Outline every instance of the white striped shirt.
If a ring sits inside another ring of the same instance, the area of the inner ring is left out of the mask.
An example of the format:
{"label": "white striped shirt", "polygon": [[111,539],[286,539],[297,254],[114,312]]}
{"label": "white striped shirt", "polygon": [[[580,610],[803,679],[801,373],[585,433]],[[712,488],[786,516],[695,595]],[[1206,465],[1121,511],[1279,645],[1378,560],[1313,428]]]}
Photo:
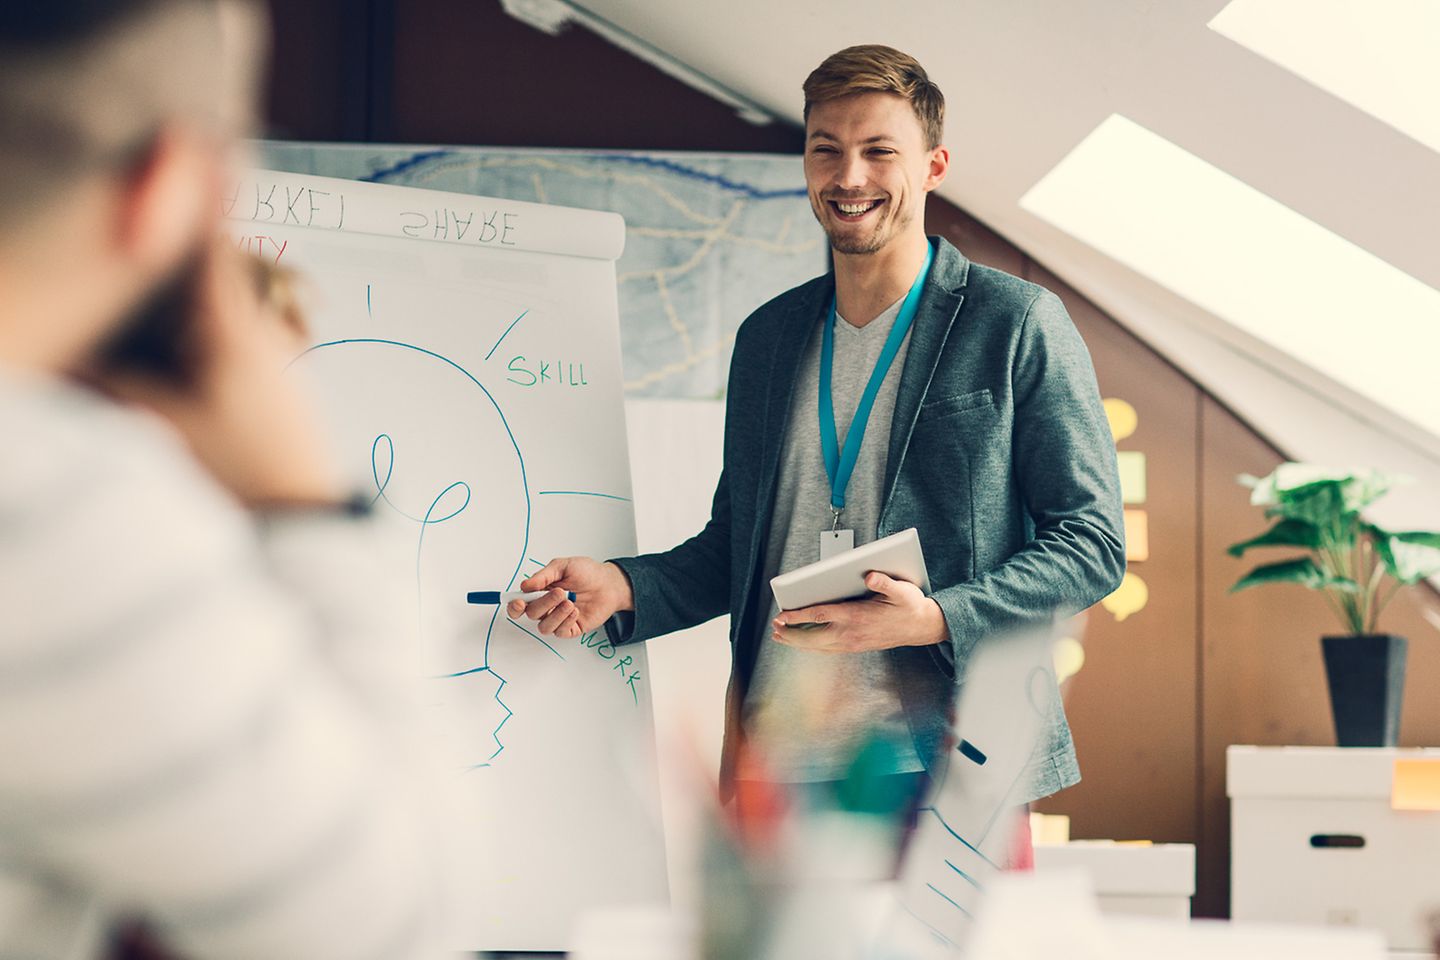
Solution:
{"label": "white striped shirt", "polygon": [[380,562],[371,523],[316,511],[255,520],[205,474],[164,424],[64,385],[0,375],[0,960],[92,956],[109,919],[128,912],[148,915],[174,948],[194,958],[404,958],[430,956],[438,871],[421,782],[407,765],[408,678],[416,676],[402,649],[413,633]]}

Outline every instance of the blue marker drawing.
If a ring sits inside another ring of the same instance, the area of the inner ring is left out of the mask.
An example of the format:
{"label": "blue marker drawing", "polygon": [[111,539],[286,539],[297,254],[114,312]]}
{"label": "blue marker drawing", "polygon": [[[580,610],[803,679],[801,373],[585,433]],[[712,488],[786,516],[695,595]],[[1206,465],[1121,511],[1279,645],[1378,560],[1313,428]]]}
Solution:
{"label": "blue marker drawing", "polygon": [[[470,483],[458,478],[442,486],[421,513],[418,504],[400,504],[391,485],[404,466],[397,463],[405,452],[389,432],[380,431],[371,440],[370,461],[374,492],[371,503],[384,503],[386,508],[418,525],[415,561],[418,616],[422,606],[423,560],[428,528],[457,519],[470,509],[473,493]],[[515,433],[495,397],[479,379],[459,363],[432,350],[409,343],[381,338],[346,338],[316,344],[300,355],[343,347],[351,350],[361,346],[408,351],[435,359],[458,372],[482,392],[496,414],[515,455],[519,471],[519,484],[525,498],[523,541],[504,589],[513,591],[526,561],[542,568],[544,564],[528,555],[534,509],[524,456]],[[478,664],[434,678],[453,680],[489,674],[496,682],[493,698],[503,716],[490,732],[495,748],[487,759],[468,768],[472,770],[490,767],[506,748],[500,733],[514,713],[502,696],[509,680],[499,673],[491,657],[491,644],[500,609],[496,607],[486,627],[483,651]],[[543,494],[592,497],[627,502],[629,498],[591,491],[539,491]],[[565,662],[566,657],[543,637],[506,618],[508,622]],[[621,676],[631,688],[633,699],[639,704],[635,683],[639,678],[638,672],[627,673],[621,668]],[[500,337],[501,342],[526,314],[522,312]],[[370,291],[367,284],[367,309],[370,305]],[[498,340],[491,353],[501,344]]]}
{"label": "blue marker drawing", "polygon": [[367,316],[373,317],[371,306],[372,306],[371,299],[371,285],[367,284],[366,290],[367,310]]}
{"label": "blue marker drawing", "polygon": [[550,495],[583,496],[602,498],[625,502],[631,502],[630,498],[622,497],[615,495],[595,492],[583,491],[553,490],[547,491],[537,491],[537,495],[545,496]]}
{"label": "blue marker drawing", "polygon": [[454,361],[438,353],[412,344],[382,338],[350,338],[320,343],[306,350],[301,357],[320,350],[341,346],[365,344],[393,347],[412,351],[431,357],[444,363],[456,370],[482,391],[496,413],[515,453],[519,467],[521,488],[524,492],[525,502],[524,542],[509,580],[505,589],[512,588],[527,554],[533,511],[524,458],[515,435],[501,407],[483,383],[466,369]]}
{"label": "blue marker drawing", "polygon": [[499,682],[494,694],[494,700],[505,712],[505,716],[494,729],[491,734],[497,746],[495,750],[483,766],[489,766],[504,750],[505,746],[499,735],[502,728],[513,717],[514,713],[502,699],[501,694],[508,681],[492,670],[491,673]]}
{"label": "blue marker drawing", "polygon": [[452,673],[439,675],[434,679],[446,679],[472,675],[485,672],[490,672],[490,668],[486,666],[481,666]]}
{"label": "blue marker drawing", "polygon": [[502,334],[486,355],[484,359],[488,361],[498,348],[500,344],[519,322],[522,319],[529,313],[528,308],[515,318]]}
{"label": "blue marker drawing", "polygon": [[[375,501],[383,500],[389,508],[420,526],[417,548],[417,590],[421,568],[420,564],[427,527],[449,521],[464,512],[471,500],[470,486],[462,481],[455,481],[443,488],[432,500],[422,516],[417,516],[394,503],[387,492],[395,470],[395,442],[387,433],[380,433],[373,439],[371,451],[372,476],[376,487]],[[523,542],[505,588],[513,588],[527,555],[533,516],[533,506],[523,453],[502,408],[482,382],[454,360],[428,349],[404,342],[378,338],[348,338],[319,343],[309,348],[292,362],[317,351],[362,345],[411,351],[433,358],[456,370],[481,391],[495,412],[513,449],[519,469],[520,486],[525,499]],[[497,672],[490,657],[490,647],[499,610],[497,606],[486,628],[484,648],[480,666],[452,674],[450,679],[488,673],[498,682],[493,697],[505,715],[491,733],[497,747],[488,760],[472,769],[488,766],[505,750],[499,732],[514,713],[500,696],[508,680]],[[542,640],[544,645],[559,656],[558,652]]]}
{"label": "blue marker drawing", "polygon": [[547,648],[557,657],[563,661],[565,658],[562,654],[540,636],[517,622],[511,621],[514,626],[535,639]]}
{"label": "blue marker drawing", "polygon": [[[393,475],[395,458],[394,442],[388,434],[380,433],[373,442],[371,452],[372,475],[377,491],[371,502],[373,504],[383,499],[388,507],[398,514],[421,526],[417,540],[415,570],[417,605],[417,620],[423,613],[422,557],[425,533],[428,526],[446,522],[457,516],[467,508],[471,499],[471,487],[463,481],[455,481],[441,490],[431,503],[423,517],[415,517],[395,504],[386,492]],[[458,507],[441,516],[435,516],[436,510],[451,491],[461,489],[465,497]],[[383,449],[385,462],[384,477],[380,476],[380,456]]]}
{"label": "blue marker drawing", "polygon": [[502,753],[505,747],[499,736],[500,731],[512,716],[513,712],[501,697],[501,693],[509,681],[488,665],[488,640],[489,632],[493,630],[495,619],[499,612],[498,608],[492,615],[489,627],[487,629],[486,669],[498,682],[492,698],[506,714],[490,733],[496,744],[496,749],[486,761],[472,766],[470,770],[486,768]]}
{"label": "blue marker drawing", "polygon": [[[371,501],[372,505],[382,499],[392,510],[413,522],[425,524],[441,523],[453,518],[463,511],[469,502],[470,487],[462,481],[456,481],[445,488],[432,504],[424,518],[413,516],[391,501],[386,492],[393,475],[394,465],[394,442],[388,434],[381,433],[373,440],[371,454],[372,474],[377,492]],[[440,517],[433,517],[434,507],[449,491],[458,487],[464,487],[466,495],[464,503],[450,513]],[[379,475],[380,452],[383,446],[385,453],[385,475],[383,479]]]}

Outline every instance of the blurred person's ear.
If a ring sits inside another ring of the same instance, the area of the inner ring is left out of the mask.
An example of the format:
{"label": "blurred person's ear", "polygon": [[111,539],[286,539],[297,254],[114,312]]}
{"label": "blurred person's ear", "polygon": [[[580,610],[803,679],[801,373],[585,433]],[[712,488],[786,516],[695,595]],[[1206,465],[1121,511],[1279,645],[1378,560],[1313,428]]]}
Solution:
{"label": "blurred person's ear", "polygon": [[219,203],[225,170],[223,152],[215,141],[180,126],[162,129],[151,144],[119,181],[120,194],[113,236],[118,253],[146,276],[157,279],[170,273],[213,237],[220,219]]}

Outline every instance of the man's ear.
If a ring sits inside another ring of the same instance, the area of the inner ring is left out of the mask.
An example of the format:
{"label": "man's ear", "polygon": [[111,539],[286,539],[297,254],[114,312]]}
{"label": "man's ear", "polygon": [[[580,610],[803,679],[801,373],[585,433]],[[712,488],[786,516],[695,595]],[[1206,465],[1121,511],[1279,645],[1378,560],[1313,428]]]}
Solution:
{"label": "man's ear", "polygon": [[182,129],[164,129],[128,172],[121,176],[115,240],[123,256],[149,275],[163,275],[177,265],[218,223],[222,167],[218,149],[204,138]]}
{"label": "man's ear", "polygon": [[932,150],[929,157],[927,174],[923,186],[927,193],[934,190],[943,182],[947,175],[950,162],[950,155],[947,147],[942,144]]}

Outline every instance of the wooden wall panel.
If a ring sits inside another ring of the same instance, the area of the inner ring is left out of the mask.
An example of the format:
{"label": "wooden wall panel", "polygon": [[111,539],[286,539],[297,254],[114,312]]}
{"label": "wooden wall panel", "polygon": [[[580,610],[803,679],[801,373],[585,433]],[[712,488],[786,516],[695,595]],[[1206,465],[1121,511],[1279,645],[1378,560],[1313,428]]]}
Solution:
{"label": "wooden wall panel", "polygon": [[1139,413],[1136,432],[1117,446],[1147,455],[1148,491],[1144,509],[1150,526],[1150,557],[1129,567],[1148,586],[1149,604],[1122,620],[1099,605],[1089,610],[1084,634],[1085,666],[1069,685],[1066,704],[1082,769],[1083,782],[1037,808],[1070,815],[1075,838],[1143,839],[1195,843],[1197,831],[1198,766],[1195,721],[1198,685],[1196,574],[1198,387],[1054,275],[1033,265],[1026,277],[1060,295],[1090,350],[1103,396],[1126,400]]}
{"label": "wooden wall panel", "polygon": [[1018,248],[971,215],[931,193],[927,201],[925,215],[927,233],[944,236],[971,260],[1006,272],[1016,276],[1023,276],[1029,261]]}

